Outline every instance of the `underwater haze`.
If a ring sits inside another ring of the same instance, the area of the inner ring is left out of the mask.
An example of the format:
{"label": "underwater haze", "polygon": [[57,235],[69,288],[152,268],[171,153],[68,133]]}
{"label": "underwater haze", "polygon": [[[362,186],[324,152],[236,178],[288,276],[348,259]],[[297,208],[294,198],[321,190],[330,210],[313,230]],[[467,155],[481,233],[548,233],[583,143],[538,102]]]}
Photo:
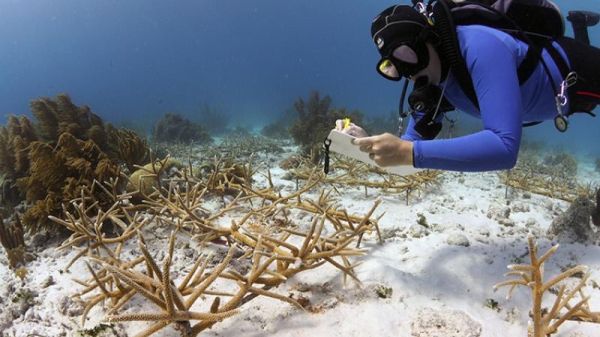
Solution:
{"label": "underwater haze", "polygon": [[[382,80],[375,70],[377,54],[369,33],[372,18],[393,1],[312,1],[288,0],[231,1],[185,0],[178,1],[132,0],[125,1],[109,0],[84,1],[66,0],[1,0],[0,6],[0,111],[5,119],[12,114],[29,114],[29,101],[40,96],[53,97],[59,93],[68,93],[77,105],[85,104],[104,119],[116,123],[136,124],[146,129],[167,112],[176,112],[200,122],[202,106],[209,105],[218,111],[232,116],[235,125],[259,128],[287,111],[298,97],[306,97],[312,89],[332,97],[334,105],[362,111],[366,115],[387,115],[397,109],[401,85]],[[576,148],[580,154],[600,155],[600,119],[577,114],[571,120],[571,127],[564,135],[556,131],[551,121],[527,130],[525,135],[564,148]],[[564,15],[574,9],[600,11],[600,0],[558,0]],[[600,46],[600,25],[589,30],[592,44]],[[474,123],[461,114],[454,113],[461,123]],[[572,36],[569,26],[567,35]]]}

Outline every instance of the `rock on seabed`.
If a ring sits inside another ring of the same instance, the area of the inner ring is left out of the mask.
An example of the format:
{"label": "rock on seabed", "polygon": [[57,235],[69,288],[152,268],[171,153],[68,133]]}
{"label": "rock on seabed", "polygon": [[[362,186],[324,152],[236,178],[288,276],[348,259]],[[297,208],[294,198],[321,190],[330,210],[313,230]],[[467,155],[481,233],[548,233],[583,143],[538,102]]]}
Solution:
{"label": "rock on seabed", "polygon": [[411,323],[411,336],[418,337],[480,337],[482,329],[481,324],[475,321],[464,312],[451,310],[442,310],[430,308],[424,308],[419,311],[416,317]]}

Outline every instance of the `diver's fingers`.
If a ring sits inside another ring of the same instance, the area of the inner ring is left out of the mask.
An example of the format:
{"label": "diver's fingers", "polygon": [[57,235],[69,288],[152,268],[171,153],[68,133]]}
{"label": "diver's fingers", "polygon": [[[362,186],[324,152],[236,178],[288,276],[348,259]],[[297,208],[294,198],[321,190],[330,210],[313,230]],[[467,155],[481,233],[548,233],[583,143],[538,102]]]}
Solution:
{"label": "diver's fingers", "polygon": [[365,137],[355,138],[352,140],[352,144],[360,146],[367,144],[373,144],[375,136],[370,136],[372,137]]}
{"label": "diver's fingers", "polygon": [[359,149],[363,152],[371,152],[371,149],[373,145],[373,137],[364,137],[362,138],[357,138],[353,139],[352,143],[359,146]]}
{"label": "diver's fingers", "polygon": [[355,137],[360,138],[367,137],[369,136],[365,130],[358,126],[354,124],[352,124],[352,125],[345,129],[344,132]]}
{"label": "diver's fingers", "polygon": [[381,155],[373,153],[369,153],[369,158],[375,162],[378,166],[385,166],[386,161],[384,157]]}
{"label": "diver's fingers", "polygon": [[337,119],[335,123],[336,127],[335,126],[335,130],[339,131],[343,131],[343,120],[339,119]]}
{"label": "diver's fingers", "polygon": [[369,153],[373,152],[372,150],[372,146],[370,145],[364,145],[359,147],[360,151],[365,152],[369,152]]}
{"label": "diver's fingers", "polygon": [[345,129],[344,130],[343,132],[347,134],[358,138],[362,136],[362,135],[359,128],[353,125]]}

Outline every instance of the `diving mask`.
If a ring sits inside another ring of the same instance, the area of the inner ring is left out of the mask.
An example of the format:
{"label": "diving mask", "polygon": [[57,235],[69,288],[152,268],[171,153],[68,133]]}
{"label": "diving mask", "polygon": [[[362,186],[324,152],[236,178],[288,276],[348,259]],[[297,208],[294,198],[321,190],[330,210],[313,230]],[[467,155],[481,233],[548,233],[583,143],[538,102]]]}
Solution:
{"label": "diving mask", "polygon": [[416,74],[428,65],[429,57],[427,50],[418,50],[407,44],[401,44],[392,50],[392,52],[382,58],[377,65],[377,70],[380,75],[389,80],[398,81],[403,77],[410,77]]}

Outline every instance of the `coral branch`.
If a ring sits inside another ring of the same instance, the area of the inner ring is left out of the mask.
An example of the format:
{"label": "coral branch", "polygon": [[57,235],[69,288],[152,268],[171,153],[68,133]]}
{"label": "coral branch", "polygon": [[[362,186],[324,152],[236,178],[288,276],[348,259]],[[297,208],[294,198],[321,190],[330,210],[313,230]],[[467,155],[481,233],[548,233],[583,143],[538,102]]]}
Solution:
{"label": "coral branch", "polygon": [[[509,296],[517,285],[530,287],[533,301],[532,311],[533,325],[529,327],[532,337],[546,337],[556,332],[561,324],[568,320],[585,321],[599,323],[598,317],[591,313],[587,306],[589,296],[585,296],[582,291],[589,277],[589,273],[584,276],[573,289],[567,291],[564,283],[559,289],[550,311],[542,307],[543,297],[550,289],[576,274],[587,270],[586,266],[575,266],[545,282],[543,276],[544,262],[559,249],[556,244],[538,259],[537,246],[531,234],[528,238],[528,246],[530,258],[530,265],[511,265],[507,267],[513,271],[506,275],[513,276],[521,276],[521,279],[516,279],[504,281],[495,285],[494,289],[510,285]],[[569,302],[576,299],[577,293],[580,297],[572,307]]]}

